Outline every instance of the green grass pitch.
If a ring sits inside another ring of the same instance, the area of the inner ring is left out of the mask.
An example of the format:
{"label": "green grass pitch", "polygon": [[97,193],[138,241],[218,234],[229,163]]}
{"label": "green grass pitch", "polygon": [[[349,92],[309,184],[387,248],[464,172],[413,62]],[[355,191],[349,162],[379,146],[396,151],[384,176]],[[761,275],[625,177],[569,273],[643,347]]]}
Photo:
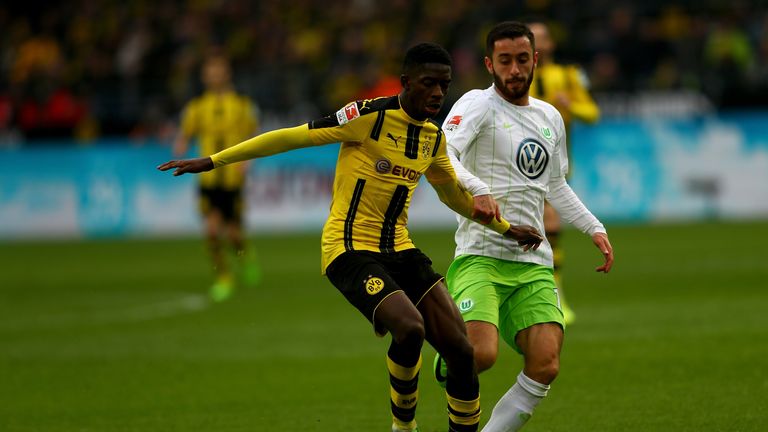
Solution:
{"label": "green grass pitch", "polygon": [[[230,301],[212,305],[204,297],[211,278],[200,239],[0,243],[0,431],[388,431],[390,426],[387,377],[384,360],[388,339],[375,338],[367,323],[319,273],[319,233],[255,238],[265,276],[257,288],[238,291]],[[643,226],[608,226],[616,252],[616,264],[610,276],[593,272],[601,258],[587,237],[573,231],[565,232],[565,293],[577,313],[577,322],[567,331],[559,379],[524,430],[532,431],[768,431],[768,222]],[[519,370],[522,360],[504,347],[496,368],[480,376],[484,422]],[[426,367],[421,376],[421,398],[417,417],[423,432],[446,431],[445,399]],[[436,270],[444,273],[454,249],[451,232],[415,232],[416,243],[433,258]],[[424,348],[425,365],[430,365],[434,350]]]}

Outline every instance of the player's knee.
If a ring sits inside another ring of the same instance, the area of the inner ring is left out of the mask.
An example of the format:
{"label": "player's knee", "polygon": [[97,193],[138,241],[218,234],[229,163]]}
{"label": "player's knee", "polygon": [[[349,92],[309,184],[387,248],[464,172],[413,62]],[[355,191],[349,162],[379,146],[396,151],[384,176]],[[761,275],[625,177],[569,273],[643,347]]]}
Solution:
{"label": "player's knee", "polygon": [[451,344],[451,346],[449,349],[453,354],[457,361],[465,362],[470,364],[473,362],[474,354],[474,349],[464,335],[460,337],[455,338],[455,342]]}
{"label": "player's knee", "polygon": [[421,345],[425,337],[425,329],[423,320],[419,317],[403,317],[395,330],[393,329],[392,334],[395,342],[401,345]]}
{"label": "player's knee", "polygon": [[451,343],[444,345],[441,355],[448,366],[450,370],[462,373],[469,373],[474,367],[474,349],[465,336],[461,335],[451,339]]}
{"label": "player's knee", "polygon": [[219,232],[217,228],[218,227],[210,226],[206,226],[205,230],[205,234],[209,242],[218,242],[219,236]]}
{"label": "player's knee", "polygon": [[213,251],[218,251],[221,246],[221,243],[216,233],[207,232],[209,233],[206,233],[206,238],[209,249]]}
{"label": "player's knee", "polygon": [[556,355],[541,361],[534,365],[531,378],[543,384],[551,384],[557,377],[559,373],[559,360]]}
{"label": "player's knee", "polygon": [[490,369],[495,363],[497,358],[497,354],[496,350],[484,348],[485,347],[475,347],[474,352],[474,357],[476,365],[477,365],[478,373]]}

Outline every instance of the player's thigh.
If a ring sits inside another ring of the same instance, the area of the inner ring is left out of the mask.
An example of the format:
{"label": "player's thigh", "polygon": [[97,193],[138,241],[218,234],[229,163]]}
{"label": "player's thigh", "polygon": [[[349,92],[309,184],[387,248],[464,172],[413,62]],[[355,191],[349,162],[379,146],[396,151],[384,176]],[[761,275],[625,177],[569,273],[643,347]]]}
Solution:
{"label": "player's thigh", "polygon": [[[360,311],[367,320],[371,322],[377,335],[385,335],[390,329],[389,313],[384,316],[385,322],[377,321],[377,310],[384,300],[396,293],[406,294],[405,292],[391,275],[389,270],[381,258],[381,254],[364,251],[347,251],[333,260],[326,270],[326,275],[331,282],[347,300],[351,304]],[[404,319],[409,319],[419,314],[409,297],[406,302],[400,302]]]}
{"label": "player's thigh", "polygon": [[474,321],[486,322],[498,328],[499,312],[499,298],[496,289],[499,277],[494,259],[472,255],[464,255],[455,259],[450,266],[446,276],[448,290],[465,322]]}
{"label": "player's thigh", "polygon": [[498,347],[499,333],[497,327],[490,323],[482,321],[468,321],[466,324],[468,338],[474,350],[475,359],[478,367],[478,371],[481,372],[490,368],[495,364],[498,354]]}
{"label": "player's thigh", "polygon": [[515,283],[509,286],[508,290],[500,293],[503,299],[500,306],[499,331],[505,342],[522,355],[524,351],[517,341],[517,337],[520,332],[538,324],[553,323],[562,330],[565,326],[553,274],[551,268],[534,264],[518,263],[510,263],[507,270],[510,280]]}
{"label": "player's thigh", "polygon": [[240,225],[242,221],[243,205],[243,196],[242,189],[239,188],[235,189],[221,189],[216,205],[220,212],[224,221],[229,225]]}
{"label": "player's thigh", "polygon": [[205,216],[209,213],[214,204],[214,191],[212,188],[200,186],[198,190],[198,209],[201,215]]}
{"label": "player's thigh", "polygon": [[223,223],[224,219],[221,209],[222,196],[223,190],[213,187],[200,187],[199,192],[199,210],[203,218],[206,230],[210,236],[216,236]]}
{"label": "player's thigh", "polygon": [[467,344],[465,324],[452,298],[448,293],[444,283],[440,280],[426,294],[418,304],[418,308],[424,319],[427,340],[439,353],[461,344]]}
{"label": "player's thigh", "polygon": [[518,332],[516,339],[516,343],[523,352],[526,359],[544,361],[559,358],[564,338],[564,333],[562,328],[559,324],[551,322],[547,322],[534,325]]}
{"label": "player's thigh", "polygon": [[417,248],[413,248],[390,254],[382,254],[382,259],[391,275],[406,293],[413,303],[418,306],[424,300],[425,296],[443,280],[443,276],[435,271],[432,266],[432,261],[422,252]]}
{"label": "player's thigh", "polygon": [[393,292],[391,295],[386,296],[378,305],[373,312],[373,322],[378,334],[384,333],[382,329],[391,333],[394,340],[400,343],[416,343],[421,344],[425,336],[425,324],[421,314],[413,304],[403,290]]}

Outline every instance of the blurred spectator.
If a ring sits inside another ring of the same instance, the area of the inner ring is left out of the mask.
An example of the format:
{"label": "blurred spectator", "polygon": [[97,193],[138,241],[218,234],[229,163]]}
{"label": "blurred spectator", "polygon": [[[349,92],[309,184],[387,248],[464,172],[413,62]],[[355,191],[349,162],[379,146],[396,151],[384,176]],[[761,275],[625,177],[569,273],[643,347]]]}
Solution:
{"label": "blurred spectator", "polygon": [[[614,3],[596,0],[574,3],[566,0],[484,1],[459,0],[447,4],[433,0],[375,2],[371,0],[297,0],[290,3],[240,0],[173,0],[156,4],[138,0],[75,0],[66,3],[12,2],[0,7],[0,88],[7,88],[1,100],[14,125],[23,118],[22,132],[30,139],[46,128],[48,134],[72,137],[72,123],[86,124],[79,135],[133,135],[140,139],[170,133],[168,126],[185,101],[200,90],[194,71],[211,47],[221,46],[232,61],[233,80],[249,96],[261,102],[264,120],[288,123],[328,112],[354,96],[392,90],[400,68],[392,55],[419,41],[433,40],[446,46],[456,59],[455,80],[447,101],[470,88],[487,85],[483,70],[475,66],[483,54],[482,39],[465,36],[482,35],[490,23],[533,15],[546,17],[558,42],[561,60],[584,65],[595,92],[691,91],[703,93],[722,106],[758,105],[768,83],[768,45],[764,30],[768,21],[768,4],[682,0]],[[49,111],[55,106],[55,127],[40,126],[40,111]],[[381,71],[370,67],[370,59],[385,67]]]}
{"label": "blurred spectator", "polygon": [[718,20],[714,25],[705,42],[704,49],[704,57],[706,72],[705,79],[710,95],[714,97],[716,101],[723,105],[739,105],[749,94],[749,89],[745,87],[747,74],[754,64],[753,48],[746,32],[738,23],[738,19],[734,16],[726,16]]}
{"label": "blurred spectator", "polygon": [[66,137],[73,138],[77,137],[77,130],[86,119],[87,108],[85,103],[64,86],[57,85],[56,81],[51,77],[29,77],[27,86],[31,87],[24,95],[18,106],[17,123],[20,130],[27,138],[57,138]]}

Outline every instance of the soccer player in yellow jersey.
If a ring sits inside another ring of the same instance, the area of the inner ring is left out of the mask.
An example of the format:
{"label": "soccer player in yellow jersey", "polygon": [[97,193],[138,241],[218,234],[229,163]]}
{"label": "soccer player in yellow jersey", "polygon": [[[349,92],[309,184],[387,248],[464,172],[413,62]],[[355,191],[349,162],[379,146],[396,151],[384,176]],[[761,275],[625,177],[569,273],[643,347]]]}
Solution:
{"label": "soccer player in yellow jersey", "polygon": [[[180,132],[174,144],[174,155],[178,157],[186,154],[191,138],[198,138],[201,155],[210,155],[235,145],[255,134],[257,130],[256,110],[254,104],[245,96],[236,93],[233,88],[229,63],[223,56],[212,56],[205,60],[202,71],[202,79],[206,89],[205,93],[189,102],[183,112]],[[216,279],[209,292],[213,301],[222,301],[230,296],[234,287],[234,282],[224,246],[227,240],[242,268],[243,274],[249,284],[255,283],[259,272],[253,257],[249,257],[246,262],[242,215],[243,211],[242,196],[247,165],[243,163],[226,166],[214,172],[202,173],[199,179],[199,190],[200,210],[203,215],[206,239],[216,274]]]}
{"label": "soccer player in yellow jersey", "polygon": [[[588,91],[586,79],[581,69],[574,65],[563,65],[555,62],[554,55],[556,45],[549,32],[547,25],[540,21],[535,21],[528,24],[535,38],[538,55],[538,61],[535,78],[530,86],[530,96],[543,100],[553,105],[560,113],[565,124],[567,137],[571,122],[575,120],[590,123],[596,123],[599,119],[600,113],[599,108]],[[545,234],[553,250],[555,277],[559,291],[561,304],[566,324],[572,323],[575,318],[574,312],[565,300],[562,284],[561,269],[563,254],[559,242],[561,227],[560,217],[552,206],[546,201],[544,215]]]}
{"label": "soccer player in yellow jersey", "polygon": [[[447,292],[442,277],[432,269],[431,262],[411,241],[406,226],[410,198],[423,174],[446,205],[465,217],[473,219],[473,197],[460,186],[446,152],[446,143],[440,126],[431,120],[440,110],[451,79],[451,58],[440,45],[425,43],[412,47],[405,55],[401,78],[402,90],[399,95],[352,102],[330,116],[300,126],[268,132],[210,157],[166,162],[157,168],[164,171],[174,169],[174,175],[207,171],[232,163],[304,147],[341,142],[330,213],[322,233],[322,270],[337,289],[372,323],[375,333],[381,337],[390,332],[392,337],[386,361],[389,374],[393,432],[417,431],[416,414],[418,376],[422,362],[421,349],[425,339],[444,357],[448,367],[446,388],[450,432],[477,431],[480,416],[479,385],[471,346],[460,314]],[[531,226],[512,226],[498,215],[478,221],[528,249],[536,249],[544,238]]]}

